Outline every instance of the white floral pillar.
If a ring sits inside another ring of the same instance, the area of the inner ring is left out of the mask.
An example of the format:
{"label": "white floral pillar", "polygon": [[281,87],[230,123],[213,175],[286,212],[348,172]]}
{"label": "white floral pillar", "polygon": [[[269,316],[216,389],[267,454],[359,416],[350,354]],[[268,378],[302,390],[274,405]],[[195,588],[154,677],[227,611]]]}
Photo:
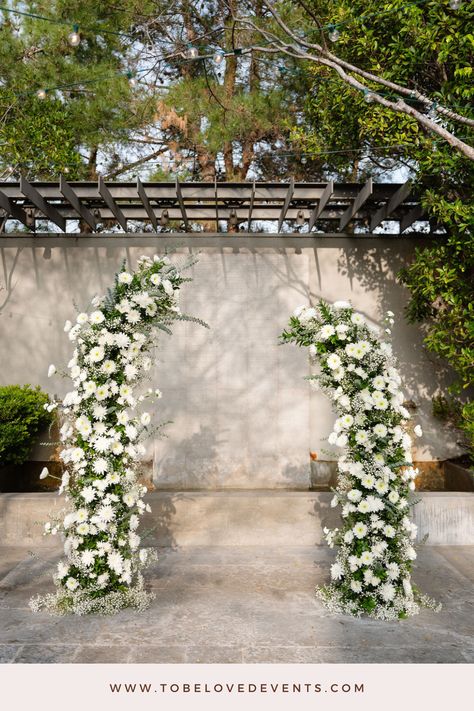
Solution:
{"label": "white floral pillar", "polygon": [[[332,399],[337,418],[328,442],[341,450],[338,461],[339,477],[332,506],[341,506],[342,527],[325,531],[328,545],[338,547],[336,559],[331,568],[332,583],[318,590],[318,595],[331,610],[359,616],[364,614],[381,619],[403,618],[417,613],[421,605],[436,607],[435,603],[418,591],[411,583],[412,564],[416,557],[414,545],[416,527],[408,517],[411,493],[415,488],[416,469],[412,467],[411,438],[406,429],[410,414],[405,407],[400,378],[392,353],[392,346],[386,339],[382,341],[361,315],[355,312],[348,302],[337,302],[331,306],[321,300],[316,307],[299,307],[290,319],[289,329],[282,333],[282,342],[293,342],[300,346],[308,347],[312,360],[320,365],[321,373],[310,378],[312,384],[321,387]],[[390,335],[393,313],[388,311],[386,337]],[[413,431],[421,437],[421,429],[418,424]]]}
{"label": "white floral pillar", "polygon": [[[46,524],[46,532],[64,535],[65,559],[60,562],[55,577],[57,593],[35,598],[30,602],[33,610],[45,609],[55,614],[113,613],[124,607],[145,608],[151,596],[145,591],[141,570],[150,560],[149,550],[140,547],[140,537],[137,532],[141,516],[151,508],[142,500],[147,489],[138,482],[139,459],[145,449],[140,441],[150,433],[150,414],[143,410],[146,402],[160,396],[160,391],[150,389],[139,395],[139,383],[152,365],[151,351],[155,326],[169,332],[168,324],[182,317],[178,304],[179,289],[184,279],[168,258],[155,256],[153,260],[142,256],[134,273],[121,269],[106,297],[93,299],[91,311],[77,315],[76,324],[66,323],[65,330],[76,347],[67,368],[74,387],[62,401],[61,458],[65,466],[60,492],[64,492],[70,508],[62,520]],[[54,365],[49,371],[50,376],[55,373]]]}

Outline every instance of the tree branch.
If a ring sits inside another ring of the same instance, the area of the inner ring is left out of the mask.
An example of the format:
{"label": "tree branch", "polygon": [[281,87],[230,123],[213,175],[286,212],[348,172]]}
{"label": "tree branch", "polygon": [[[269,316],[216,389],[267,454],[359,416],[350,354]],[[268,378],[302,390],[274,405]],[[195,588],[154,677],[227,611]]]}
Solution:
{"label": "tree branch", "polygon": [[452,120],[474,127],[474,120],[459,114],[443,106],[439,106],[433,107],[434,101],[417,90],[408,88],[362,69],[341,59],[327,49],[318,44],[306,42],[295,34],[292,31],[281,18],[268,0],[263,0],[268,9],[281,29],[298,44],[308,49],[315,50],[348,71],[355,73],[369,80],[391,89],[396,92],[405,96],[415,99],[430,108],[434,107],[436,112]]}
{"label": "tree branch", "polygon": [[[336,71],[340,78],[346,83],[361,92],[370,93],[373,101],[393,111],[407,115],[413,118],[428,131],[436,134],[468,158],[474,161],[474,148],[437,123],[428,116],[405,102],[401,95],[396,101],[385,98],[347,72],[348,71],[385,86],[390,86],[393,90],[431,105],[432,101],[418,92],[413,92],[406,88],[383,79],[341,60],[335,55],[326,51],[319,45],[306,42],[292,32],[283,21],[269,3],[265,0],[266,5],[280,27],[295,43],[285,43],[278,37],[272,33],[258,26],[248,18],[233,18],[239,23],[258,32],[269,43],[270,47],[259,47],[253,49],[265,53],[272,53],[279,52],[295,58],[311,61],[328,67]],[[442,107],[436,107],[439,113],[454,113]],[[466,123],[474,125],[474,121],[463,117],[459,117]],[[317,53],[311,53],[308,49],[315,49]]]}

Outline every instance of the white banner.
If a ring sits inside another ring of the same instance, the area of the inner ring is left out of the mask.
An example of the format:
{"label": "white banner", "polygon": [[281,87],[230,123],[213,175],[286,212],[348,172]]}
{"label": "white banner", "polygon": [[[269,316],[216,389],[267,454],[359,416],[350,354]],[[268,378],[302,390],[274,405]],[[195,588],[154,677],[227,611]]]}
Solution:
{"label": "white banner", "polygon": [[149,709],[164,711],[218,711],[235,709],[285,711],[289,708],[313,711],[317,709],[361,711],[413,711],[417,708],[432,711],[446,711],[459,705],[466,706],[471,703],[472,665],[205,665],[18,665],[0,666],[1,702],[4,709],[14,708],[20,711],[113,711]]}

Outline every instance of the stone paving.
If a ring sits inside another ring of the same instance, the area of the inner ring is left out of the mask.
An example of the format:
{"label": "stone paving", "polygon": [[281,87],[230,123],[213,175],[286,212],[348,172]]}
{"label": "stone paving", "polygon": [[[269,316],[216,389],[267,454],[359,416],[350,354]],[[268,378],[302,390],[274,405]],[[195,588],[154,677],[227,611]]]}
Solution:
{"label": "stone paving", "polygon": [[332,553],[326,547],[190,546],[181,548],[160,550],[160,560],[148,574],[149,584],[157,596],[149,610],[142,614],[126,611],[115,617],[59,618],[29,612],[28,601],[32,594],[52,590],[51,573],[59,554],[53,550],[43,550],[38,558],[30,556],[25,548],[6,547],[0,549],[0,661],[6,663],[316,663],[474,663],[474,547],[426,547],[421,551],[414,578],[423,590],[443,603],[442,612],[423,611],[418,617],[400,622],[388,623],[330,615],[314,597],[314,586],[326,579]]}

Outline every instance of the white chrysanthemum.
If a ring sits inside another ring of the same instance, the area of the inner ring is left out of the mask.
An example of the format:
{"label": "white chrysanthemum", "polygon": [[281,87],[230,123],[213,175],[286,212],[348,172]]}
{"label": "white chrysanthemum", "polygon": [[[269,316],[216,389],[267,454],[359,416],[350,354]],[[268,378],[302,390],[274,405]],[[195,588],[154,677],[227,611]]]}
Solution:
{"label": "white chrysanthemum", "polygon": [[127,436],[131,441],[135,440],[138,434],[138,432],[135,426],[131,424],[129,424],[125,426],[125,431]]}
{"label": "white chrysanthemum", "polygon": [[387,432],[388,432],[387,428],[383,423],[379,423],[374,426],[373,431],[375,435],[382,438],[387,436]]}
{"label": "white chrysanthemum", "polygon": [[65,584],[68,590],[73,591],[77,589],[79,585],[79,583],[75,578],[71,577],[69,577],[66,582]]}
{"label": "white chrysanthemum", "polygon": [[95,394],[95,398],[99,401],[106,400],[109,396],[109,390],[108,386],[106,384],[102,385],[99,385],[96,389]]}
{"label": "white chrysanthemum", "polygon": [[96,496],[96,490],[91,486],[85,486],[81,491],[81,497],[88,503],[92,502]]}
{"label": "white chrysanthemum", "polygon": [[102,522],[106,523],[110,523],[115,517],[115,511],[111,505],[104,505],[99,508],[96,515]]}
{"label": "white chrysanthemum", "polygon": [[390,580],[396,580],[400,575],[400,569],[399,565],[395,562],[390,562],[386,567],[387,574]]}
{"label": "white chrysanthemum", "polygon": [[327,366],[332,370],[334,370],[340,367],[341,363],[341,359],[340,358],[336,353],[331,353],[328,357],[326,361]]}
{"label": "white chrysanthemum", "polygon": [[384,535],[388,538],[392,538],[396,535],[396,531],[394,527],[392,525],[388,524],[384,526],[383,531]]}
{"label": "white chrysanthemum", "polygon": [[81,561],[84,566],[88,567],[93,565],[95,560],[95,555],[93,551],[90,550],[86,550],[82,552],[81,557]]}
{"label": "white chrysanthemum", "polygon": [[351,502],[356,503],[362,498],[362,494],[360,490],[356,489],[352,489],[347,493],[347,497]]}
{"label": "white chrysanthemum", "polygon": [[115,341],[116,345],[120,348],[125,348],[129,345],[130,341],[130,339],[128,335],[122,332],[115,334]]}
{"label": "white chrysanthemum", "polygon": [[100,421],[104,419],[106,417],[107,411],[106,407],[102,405],[96,404],[95,404],[92,410],[93,415],[94,419]]}
{"label": "white chrysanthemum", "polygon": [[125,366],[124,370],[125,376],[127,380],[131,380],[135,379],[138,373],[138,368],[134,365],[129,363]]}
{"label": "white chrysanthemum", "polygon": [[126,271],[122,271],[118,276],[118,282],[121,284],[125,284],[127,285],[131,283],[133,279],[132,275]]}
{"label": "white chrysanthemum", "polygon": [[60,561],[57,566],[57,576],[61,581],[68,574],[69,570],[69,566],[62,561]]}
{"label": "white chrysanthemum", "polygon": [[79,535],[83,536],[88,534],[89,532],[89,524],[85,522],[82,523],[81,523],[76,527],[76,531]]}
{"label": "white chrysanthemum", "polygon": [[418,423],[414,428],[414,432],[417,437],[421,437],[423,433],[422,430],[421,426]]}
{"label": "white chrysanthemum", "polygon": [[126,493],[123,497],[123,502],[129,507],[135,506],[136,500],[135,496],[131,493]]}
{"label": "white chrysanthemum", "polygon": [[330,324],[325,324],[321,329],[319,333],[319,336],[323,341],[328,339],[330,337],[336,333],[334,326]]}
{"label": "white chrysanthemum", "polygon": [[104,359],[105,352],[103,347],[101,346],[97,346],[93,348],[92,348],[90,352],[89,353],[88,358],[92,363],[99,362]]}
{"label": "white chrysanthemum", "polygon": [[346,414],[339,418],[341,425],[344,429],[347,429],[351,427],[354,422],[354,419],[352,415],[348,414]]}
{"label": "white chrysanthemum", "polygon": [[377,376],[372,380],[372,384],[375,389],[380,391],[384,389],[386,384],[384,379],[381,375]]}
{"label": "white chrysanthemum", "polygon": [[378,493],[382,495],[386,493],[388,491],[389,487],[387,483],[387,482],[382,479],[377,479],[375,483],[375,489]]}
{"label": "white chrysanthemum", "polygon": [[147,412],[143,412],[140,418],[141,425],[147,426],[149,425],[151,421],[151,417],[149,413]]}
{"label": "white chrysanthemum", "polygon": [[127,384],[122,384],[119,389],[119,392],[122,397],[128,398],[132,396],[133,392],[132,387]]}
{"label": "white chrysanthemum", "polygon": [[123,410],[122,410],[117,413],[117,422],[121,425],[125,425],[127,424],[129,420],[129,416],[127,412]]}
{"label": "white chrysanthemum", "polygon": [[99,457],[94,461],[93,466],[93,471],[97,474],[103,474],[107,472],[109,466],[107,461],[105,458]]}
{"label": "white chrysanthemum", "polygon": [[95,382],[91,380],[90,380],[83,382],[83,388],[84,394],[88,397],[94,394],[97,388],[97,386]]}
{"label": "white chrysanthemum", "polygon": [[105,317],[102,311],[98,310],[93,312],[92,312],[89,319],[91,324],[98,325],[104,322],[105,318]]}
{"label": "white chrysanthemum", "polygon": [[102,372],[106,374],[111,374],[115,372],[117,368],[117,367],[114,361],[110,360],[105,360],[101,367]]}
{"label": "white chrysanthemum", "polygon": [[124,450],[123,444],[118,441],[114,441],[111,447],[111,449],[112,453],[117,456],[122,454]]}
{"label": "white chrysanthemum", "polygon": [[368,566],[372,564],[373,563],[374,557],[372,553],[368,551],[363,551],[360,556],[361,563]]}
{"label": "white chrysanthemum", "polygon": [[359,444],[364,444],[368,442],[369,438],[367,431],[363,430],[358,430],[356,433],[355,437],[355,441]]}
{"label": "white chrysanthemum", "polygon": [[365,323],[364,317],[359,313],[354,312],[351,316],[351,322],[356,325],[361,325]]}
{"label": "white chrysanthemum", "polygon": [[360,522],[358,522],[353,526],[352,530],[355,536],[360,539],[364,538],[367,533],[367,527],[364,523]]}
{"label": "white chrysanthemum", "polygon": [[332,565],[331,566],[331,578],[334,580],[339,580],[343,577],[344,573],[342,566],[338,563],[337,562]]}
{"label": "white chrysanthemum", "polygon": [[364,499],[359,502],[357,508],[360,513],[367,513],[370,511],[370,507],[368,502],[366,502],[368,501]]}
{"label": "white chrysanthemum", "polygon": [[383,583],[379,588],[378,592],[384,601],[388,602],[393,600],[395,596],[396,592],[396,588],[392,584],[388,583]]}

